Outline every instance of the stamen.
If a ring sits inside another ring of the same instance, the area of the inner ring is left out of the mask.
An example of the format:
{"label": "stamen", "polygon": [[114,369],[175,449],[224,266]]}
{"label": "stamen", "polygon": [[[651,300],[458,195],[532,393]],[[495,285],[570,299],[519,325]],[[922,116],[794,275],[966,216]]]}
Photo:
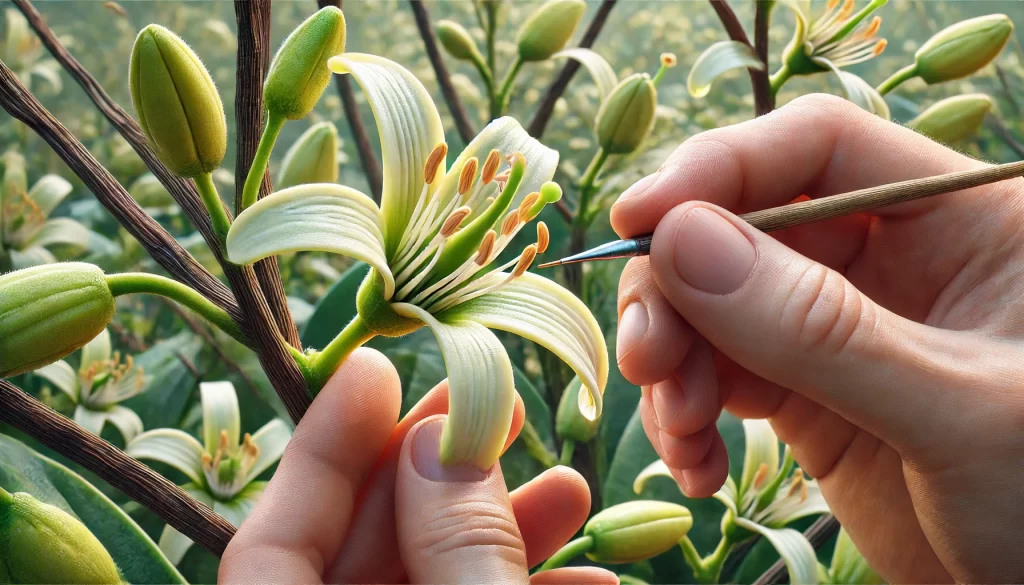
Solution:
{"label": "stamen", "polygon": [[518,213],[524,222],[531,221],[532,217],[529,213],[530,210],[540,198],[540,192],[533,192],[526,196],[522,201],[518,209]]}
{"label": "stamen", "polygon": [[475,263],[480,266],[486,265],[489,261],[491,253],[493,249],[497,234],[494,230],[489,230],[485,235],[481,243],[476,256]]}
{"label": "stamen", "polygon": [[841,10],[840,15],[840,20],[847,20],[852,14],[854,10],[854,0],[846,0]]}
{"label": "stamen", "polygon": [[494,177],[494,181],[498,183],[500,189],[503,189],[505,185],[508,181],[510,176],[510,169],[507,170],[499,174]]}
{"label": "stamen", "polygon": [[444,222],[439,233],[442,237],[447,238],[454,234],[460,226],[463,221],[471,214],[472,209],[464,206],[459,208],[452,212]]}
{"label": "stamen", "polygon": [[431,152],[427,158],[424,167],[424,183],[431,184],[434,180],[438,171],[448,152],[448,146],[444,143],[439,143]]}
{"label": "stamen", "polygon": [[827,10],[832,10],[839,6],[841,0],[829,0],[827,4]]}
{"label": "stamen", "polygon": [[208,453],[204,452],[201,457],[201,462],[204,469],[208,470],[212,469],[212,465],[213,459]]}
{"label": "stamen", "polygon": [[806,498],[806,487],[804,484],[804,475],[801,468],[797,468],[794,472],[791,484],[786,497],[790,497],[799,492]]}
{"label": "stamen", "polygon": [[531,244],[524,249],[514,270],[510,278],[517,278],[526,272],[531,266],[537,255],[537,244]]}
{"label": "stamen", "polygon": [[863,38],[869,38],[875,35],[879,31],[883,19],[879,16],[875,16],[869,25],[865,30],[863,34]]}
{"label": "stamen", "polygon": [[873,50],[873,56],[877,57],[883,53],[887,45],[887,39],[880,39],[876,44]]}
{"label": "stamen", "polygon": [[463,166],[459,177],[458,190],[459,195],[465,195],[474,185],[479,164],[477,157],[471,157]]}
{"label": "stamen", "polygon": [[662,66],[668,68],[675,67],[677,63],[677,58],[675,54],[667,52],[660,55],[660,62]]}
{"label": "stamen", "polygon": [[753,481],[753,488],[760,490],[763,486],[767,478],[768,472],[768,467],[766,463],[761,463],[756,472]]}
{"label": "stamen", "polygon": [[220,434],[218,450],[222,450],[227,451],[230,445],[229,436],[227,430],[222,429]]}
{"label": "stamen", "polygon": [[520,223],[519,211],[515,210],[508,214],[502,224],[500,232],[502,236],[509,236]]}
{"label": "stamen", "polygon": [[542,221],[537,223],[537,250],[538,254],[542,254],[547,250],[550,243],[550,233],[545,223]]}
{"label": "stamen", "polygon": [[496,149],[491,150],[484,163],[483,167],[481,180],[484,185],[489,184],[495,177],[501,162],[501,157],[500,152]]}

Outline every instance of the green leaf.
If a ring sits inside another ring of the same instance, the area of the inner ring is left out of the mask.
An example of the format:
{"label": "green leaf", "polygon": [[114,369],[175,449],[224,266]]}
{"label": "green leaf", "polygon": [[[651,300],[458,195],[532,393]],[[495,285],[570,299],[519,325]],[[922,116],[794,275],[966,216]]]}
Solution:
{"label": "green leaf", "polygon": [[749,68],[763,71],[765,64],[758,58],[749,44],[736,41],[721,41],[712,45],[699,56],[693,66],[687,78],[687,87],[691,96],[698,98],[706,96],[710,92],[713,81],[726,72],[739,68]]}
{"label": "green leaf", "polygon": [[358,289],[369,269],[369,264],[358,262],[349,267],[316,304],[313,312],[302,331],[301,340],[304,347],[323,348],[356,316],[355,298]]}
{"label": "green leaf", "polygon": [[54,461],[35,452],[20,442],[0,434],[0,486],[10,492],[27,492],[44,502],[77,516],[102,543],[117,564],[126,582],[139,584],[152,583],[185,583],[184,579],[162,554],[154,542],[115,504],[76,473]]}

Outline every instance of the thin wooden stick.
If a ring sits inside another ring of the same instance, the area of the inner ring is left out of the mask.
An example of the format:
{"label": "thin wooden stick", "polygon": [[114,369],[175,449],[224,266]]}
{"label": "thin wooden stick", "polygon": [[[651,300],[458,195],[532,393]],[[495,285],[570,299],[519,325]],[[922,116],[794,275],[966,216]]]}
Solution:
{"label": "thin wooden stick", "polygon": [[0,380],[0,419],[32,437],[48,447],[85,467],[138,503],[153,511],[168,524],[219,558],[236,531],[229,522],[189,495],[185,491],[112,445],[39,402],[6,380]]}

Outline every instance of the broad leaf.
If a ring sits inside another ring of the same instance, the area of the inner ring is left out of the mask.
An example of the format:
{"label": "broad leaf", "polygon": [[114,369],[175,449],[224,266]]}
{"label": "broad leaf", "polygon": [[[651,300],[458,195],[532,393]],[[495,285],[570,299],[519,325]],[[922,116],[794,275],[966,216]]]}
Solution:
{"label": "broad leaf", "polygon": [[700,98],[706,96],[710,91],[714,80],[726,72],[739,68],[747,68],[759,70],[763,70],[765,65],[756,55],[750,45],[736,41],[721,41],[712,45],[701,54],[694,64],[687,78],[687,87],[690,94],[694,97]]}

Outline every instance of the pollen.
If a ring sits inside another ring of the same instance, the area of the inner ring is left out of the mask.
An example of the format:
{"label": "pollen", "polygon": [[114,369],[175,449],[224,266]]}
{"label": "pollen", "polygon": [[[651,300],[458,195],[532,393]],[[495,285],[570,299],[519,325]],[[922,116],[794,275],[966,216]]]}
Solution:
{"label": "pollen", "polygon": [[488,184],[493,180],[494,180],[501,162],[501,153],[496,149],[492,149],[485,160],[483,167],[481,180],[484,185]]}
{"label": "pollen", "polygon": [[807,489],[804,475],[801,468],[797,468],[794,472],[789,490],[787,496],[792,496],[798,493],[800,494],[801,502],[807,499]]}
{"label": "pollen", "polygon": [[887,39],[880,39],[875,45],[873,52],[873,56],[877,56],[881,55],[884,51],[887,45]]}
{"label": "pollen", "polygon": [[879,16],[875,16],[869,25],[865,30],[863,34],[864,38],[870,38],[877,34],[880,28],[882,22],[882,18]]}
{"label": "pollen", "polygon": [[827,8],[828,10],[832,10],[836,8],[840,3],[841,0],[829,0],[827,4]]}
{"label": "pollen", "polygon": [[471,157],[463,166],[460,175],[458,185],[458,193],[461,195],[465,195],[473,186],[475,182],[477,172],[479,165],[479,160],[475,157]]}
{"label": "pollen", "polygon": [[753,487],[756,489],[761,489],[764,485],[768,475],[769,470],[767,464],[761,463],[756,472],[753,481]]}
{"label": "pollen", "polygon": [[463,221],[471,214],[472,210],[470,207],[464,206],[453,211],[446,219],[441,227],[440,234],[442,237],[447,238],[454,234],[458,229]]}
{"label": "pollen", "polygon": [[546,252],[550,243],[550,233],[545,223],[542,221],[537,223],[537,253],[540,254]]}
{"label": "pollen", "polygon": [[665,52],[660,55],[660,62],[662,66],[668,68],[675,67],[677,63],[677,58],[675,54],[669,52]]}
{"label": "pollen", "polygon": [[511,276],[513,278],[517,278],[523,274],[529,269],[537,255],[537,244],[529,244],[523,251],[515,267]]}
{"label": "pollen", "polygon": [[510,236],[520,224],[519,211],[514,210],[508,214],[502,224],[500,234],[506,237]]}
{"label": "pollen", "polygon": [[494,230],[489,230],[485,235],[479,247],[475,261],[476,265],[483,266],[488,263],[491,253],[492,253],[497,235]]}
{"label": "pollen", "polygon": [[253,459],[257,458],[260,452],[259,446],[255,444],[250,433],[245,433],[243,440],[242,449],[245,454]]}
{"label": "pollen", "polygon": [[424,165],[424,180],[426,184],[432,184],[440,167],[445,159],[448,151],[448,146],[444,143],[439,143],[431,152],[428,156]]}
{"label": "pollen", "polygon": [[518,213],[524,222],[528,222],[532,218],[529,213],[532,208],[540,198],[540,192],[532,192],[523,199],[518,208]]}
{"label": "pollen", "polygon": [[846,20],[853,14],[854,8],[854,0],[846,0],[843,5],[842,9],[841,9],[839,18],[842,20]]}
{"label": "pollen", "polygon": [[213,459],[208,453],[204,452],[201,457],[201,463],[204,469],[211,469],[212,465]]}

